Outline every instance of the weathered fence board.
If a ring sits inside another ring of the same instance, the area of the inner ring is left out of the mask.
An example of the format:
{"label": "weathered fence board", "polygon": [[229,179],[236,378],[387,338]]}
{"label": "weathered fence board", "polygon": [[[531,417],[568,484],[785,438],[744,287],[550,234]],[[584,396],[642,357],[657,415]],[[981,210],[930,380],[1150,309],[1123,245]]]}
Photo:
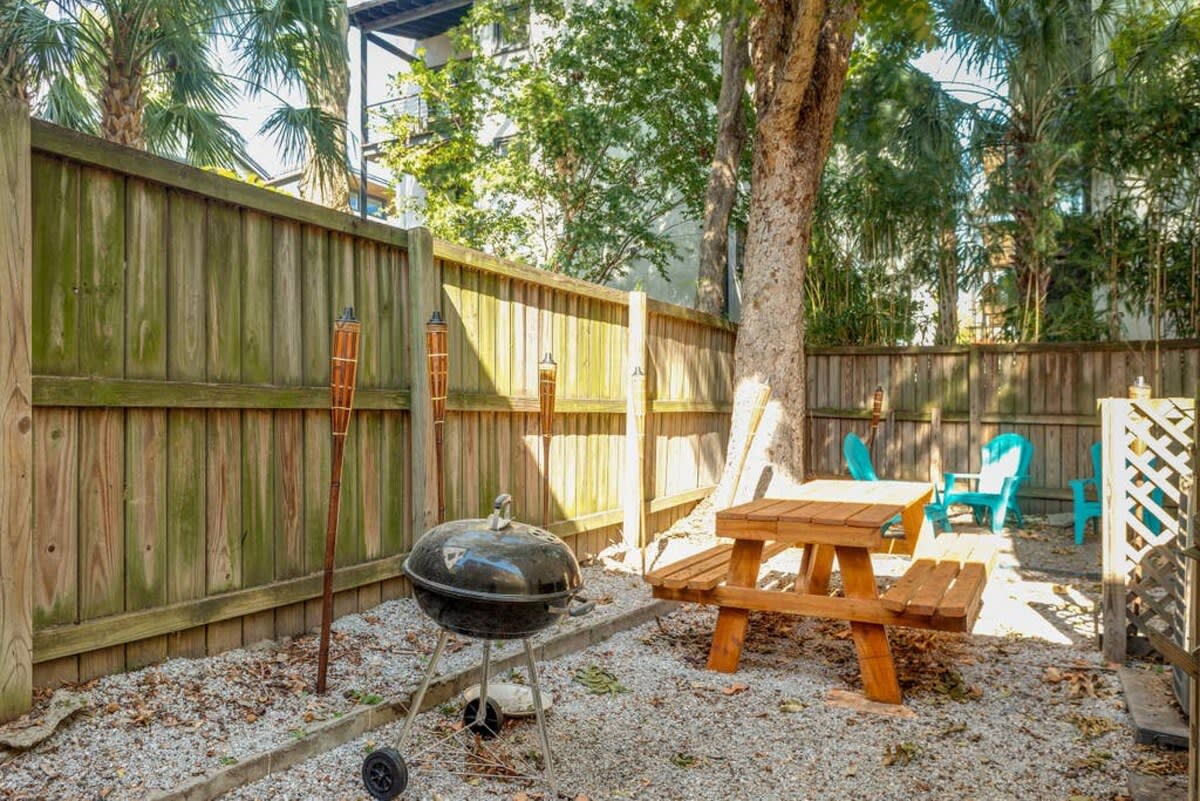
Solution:
{"label": "weathered fence board", "polygon": [[[21,532],[35,555],[19,606],[28,614],[34,678],[43,683],[78,680],[175,656],[200,656],[268,637],[298,634],[317,622],[329,470],[328,382],[330,322],[351,304],[364,324],[356,410],[347,444],[337,557],[335,612],[342,614],[406,592],[399,565],[415,534],[431,524],[434,509],[423,324],[436,308],[451,322],[451,364],[446,479],[449,517],[479,516],[500,490],[512,491],[526,520],[540,517],[543,470],[536,367],[546,352],[559,360],[558,400],[551,459],[550,524],[581,553],[593,553],[622,537],[622,480],[626,429],[628,295],[437,242],[421,230],[406,232],[352,218],[36,122],[21,151],[36,179],[14,203],[32,222],[25,249],[33,263],[30,297],[32,344],[25,396],[33,405],[30,521]],[[734,328],[714,318],[650,301],[647,349],[655,354],[646,436],[645,515],[650,533],[668,525],[694,505],[717,476],[726,438]],[[5,665],[4,672],[28,683],[31,665]],[[29,702],[19,686],[5,715]],[[6,533],[4,557],[24,544]]]}
{"label": "weathered fence board", "polygon": [[[979,468],[979,446],[999,433],[1014,431],[1028,437],[1035,447],[1030,480],[1022,490],[1022,510],[1033,512],[1070,511],[1069,480],[1091,474],[1090,447],[1101,438],[1097,401],[1105,397],[1123,397],[1137,376],[1184,396],[1196,393],[1200,340],[1152,342],[995,345],[924,348],[817,348],[809,351],[809,471],[818,474],[845,474],[841,441],[851,430],[865,437],[869,423],[871,396],[877,384],[885,388],[885,411],[894,422],[893,430],[881,429],[875,464],[889,477],[914,480],[930,478],[930,453],[937,447],[943,471],[971,472]],[[940,426],[932,426],[932,409],[940,410]]]}
{"label": "weathered fence board", "polygon": [[36,314],[32,290],[34,238],[32,232],[30,125],[26,110],[15,100],[0,97],[0,207],[6,210],[0,223],[0,355],[0,474],[5,478],[0,483],[0,721],[21,713],[31,704],[32,680],[31,660],[33,619],[32,602],[35,584],[33,546],[34,493],[38,479],[34,476],[31,368],[33,349],[30,336]]}

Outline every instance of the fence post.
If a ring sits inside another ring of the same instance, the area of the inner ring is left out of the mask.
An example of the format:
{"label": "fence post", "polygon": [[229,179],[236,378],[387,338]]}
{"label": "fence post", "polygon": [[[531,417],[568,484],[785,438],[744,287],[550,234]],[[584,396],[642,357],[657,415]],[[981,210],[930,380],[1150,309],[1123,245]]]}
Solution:
{"label": "fence post", "polygon": [[434,260],[432,235],[427,228],[408,229],[408,261],[409,277],[408,308],[410,355],[410,398],[409,403],[411,427],[412,524],[413,542],[437,522],[436,466],[433,425],[430,403],[429,373],[425,337],[425,324],[435,310],[442,311],[441,294],[441,279]]}
{"label": "fence post", "polygon": [[969,472],[976,472],[981,469],[982,425],[983,383],[982,354],[977,345],[969,345],[968,350],[968,405],[969,417],[968,448]]}
{"label": "fence post", "polygon": [[32,700],[32,602],[33,580],[32,494],[31,319],[32,248],[30,138],[29,107],[0,96],[0,209],[7,210],[0,217],[0,477],[0,597],[0,721],[8,720],[30,709]]}
{"label": "fence post", "polygon": [[941,447],[942,443],[942,410],[940,406],[936,406],[931,409],[930,432],[930,481],[936,486],[940,486],[943,479],[943,471]]}
{"label": "fence post", "polygon": [[645,292],[635,291],[629,294],[629,306],[627,336],[626,445],[625,450],[623,521],[623,544],[627,551],[643,546],[645,498],[644,475],[644,433],[639,437],[639,424],[644,430],[646,409],[646,382],[647,308]]}
{"label": "fence post", "polygon": [[1126,594],[1126,512],[1127,480],[1125,468],[1124,421],[1131,407],[1130,401],[1109,398],[1101,401],[1103,456],[1103,481],[1100,490],[1103,503],[1102,528],[1102,601],[1103,635],[1102,652],[1106,661],[1118,663],[1125,661],[1127,642]]}
{"label": "fence post", "polygon": [[[1196,388],[1193,406],[1192,474],[1189,486],[1180,488],[1186,491],[1186,514],[1180,515],[1187,527],[1183,546],[1191,549],[1198,546],[1197,539],[1200,534],[1200,463],[1200,387]],[[1188,679],[1189,691],[1189,753],[1188,757],[1189,771],[1188,797],[1191,801],[1200,798],[1200,677],[1193,671]],[[1188,642],[1193,659],[1200,644],[1200,568],[1195,559],[1186,559],[1185,577]]]}

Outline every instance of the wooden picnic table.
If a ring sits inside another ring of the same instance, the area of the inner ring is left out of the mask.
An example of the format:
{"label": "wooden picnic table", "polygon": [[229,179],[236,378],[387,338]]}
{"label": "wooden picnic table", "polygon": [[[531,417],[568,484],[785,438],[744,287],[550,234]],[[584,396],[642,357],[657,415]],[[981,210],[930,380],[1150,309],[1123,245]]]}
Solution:
{"label": "wooden picnic table", "polygon": [[[877,701],[900,704],[901,696],[885,627],[892,625],[952,631],[969,631],[977,615],[990,561],[979,538],[946,538],[953,546],[938,559],[919,558],[881,599],[871,561],[871,551],[896,550],[912,554],[925,527],[924,506],[932,496],[932,484],[921,482],[817,480],[804,484],[789,499],[762,498],[717,512],[716,535],[734,540],[645,575],[656,597],[720,606],[708,660],[709,669],[733,673],[738,667],[751,609],[849,620],[867,698]],[[803,555],[793,591],[756,588],[761,562],[789,547],[803,547]],[[828,596],[829,580],[835,556],[840,569],[844,597]],[[880,528],[899,515],[904,539],[884,539]]]}

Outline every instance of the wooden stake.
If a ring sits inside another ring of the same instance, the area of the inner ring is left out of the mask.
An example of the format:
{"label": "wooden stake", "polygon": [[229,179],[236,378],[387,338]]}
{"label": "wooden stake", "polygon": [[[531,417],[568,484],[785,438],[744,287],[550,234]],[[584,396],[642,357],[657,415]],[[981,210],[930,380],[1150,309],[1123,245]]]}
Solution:
{"label": "wooden stake", "polygon": [[[640,490],[643,486],[645,471],[645,436],[646,416],[645,387],[646,377],[641,367],[635,367],[630,380],[631,392],[634,399],[634,419],[636,435],[636,463],[631,467]],[[641,573],[645,574],[645,563],[646,511],[643,491],[636,492],[636,521],[637,529],[636,536],[632,541],[632,545],[637,548],[641,556]]]}
{"label": "wooden stake", "polygon": [[341,482],[345,442],[350,420],[356,384],[360,336],[360,324],[354,316],[353,307],[346,307],[342,317],[335,323],[331,359],[331,426],[332,448],[331,475],[324,571],[321,628],[318,659],[317,693],[323,694],[326,690],[329,645],[333,611],[333,577]]}
{"label": "wooden stake", "polygon": [[426,345],[432,414],[435,438],[436,487],[437,499],[437,522],[441,525],[445,520],[444,476],[444,427],[448,386],[448,327],[438,311],[434,311],[426,326]]}
{"label": "wooden stake", "polygon": [[743,471],[758,427],[765,411],[766,406],[769,400],[771,391],[769,384],[760,384],[750,414],[747,435],[740,454],[737,470],[734,477],[731,501],[736,504],[737,495]]}
{"label": "wooden stake", "polygon": [[539,389],[540,429],[543,443],[542,502],[542,527],[548,526],[550,455],[556,387],[556,379],[557,365],[554,361],[551,353],[547,352],[544,358],[539,364]]}

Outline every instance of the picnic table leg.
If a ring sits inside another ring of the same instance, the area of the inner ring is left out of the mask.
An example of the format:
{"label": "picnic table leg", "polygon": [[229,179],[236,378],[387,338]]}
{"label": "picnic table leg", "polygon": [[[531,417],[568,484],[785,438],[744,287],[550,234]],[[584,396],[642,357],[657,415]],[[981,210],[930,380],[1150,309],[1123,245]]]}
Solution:
{"label": "picnic table leg", "polygon": [[[885,625],[851,622],[852,634],[856,648],[865,694],[869,699],[886,703],[898,704],[903,702],[889,645]],[[846,598],[876,599],[879,595],[868,551],[863,548],[840,547],[836,549]]]}
{"label": "picnic table leg", "polygon": [[804,549],[802,560],[795,585],[795,592],[805,594],[827,595],[834,556],[834,547],[827,545],[807,544]]}
{"label": "picnic table leg", "polygon": [[[743,646],[748,620],[748,610],[721,606],[714,632],[707,667],[711,670],[728,673],[736,672]],[[756,585],[764,542],[760,540],[735,540],[731,553],[729,573],[726,582],[726,586],[752,587]]]}
{"label": "picnic table leg", "polygon": [[907,550],[915,557],[928,553],[932,547],[935,536],[933,525],[926,517],[924,507],[932,498],[932,489],[922,500],[906,508],[901,514],[902,524],[906,534],[905,541],[908,546]]}

